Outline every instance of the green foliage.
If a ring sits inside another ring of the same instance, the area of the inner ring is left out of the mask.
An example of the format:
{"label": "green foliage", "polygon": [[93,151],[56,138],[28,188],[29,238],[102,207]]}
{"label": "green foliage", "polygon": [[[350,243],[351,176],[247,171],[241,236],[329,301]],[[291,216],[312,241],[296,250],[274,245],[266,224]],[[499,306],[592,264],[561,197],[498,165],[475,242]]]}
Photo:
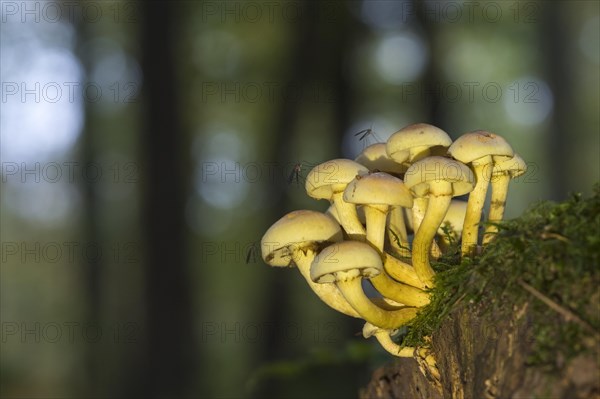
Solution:
{"label": "green foliage", "polygon": [[499,223],[497,236],[485,249],[483,254],[473,259],[460,259],[458,243],[453,242],[450,253],[432,266],[437,271],[431,304],[425,307],[411,324],[402,344],[407,346],[426,345],[425,337],[436,331],[451,312],[466,306],[476,307],[485,315],[498,320],[511,315],[515,309],[528,304],[532,319],[533,346],[530,360],[533,365],[553,367],[557,358],[568,359],[588,348],[597,347],[599,339],[600,317],[599,305],[600,293],[600,185],[596,184],[592,198],[583,199],[581,195],[572,195],[570,199],[562,203],[542,202],[535,204],[520,218]]}

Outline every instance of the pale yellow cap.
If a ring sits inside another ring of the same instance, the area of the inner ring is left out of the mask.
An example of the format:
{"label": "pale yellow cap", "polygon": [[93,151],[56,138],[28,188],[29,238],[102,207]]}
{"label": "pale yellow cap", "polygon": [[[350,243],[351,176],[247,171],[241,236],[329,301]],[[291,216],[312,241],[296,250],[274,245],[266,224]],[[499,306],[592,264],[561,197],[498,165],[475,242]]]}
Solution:
{"label": "pale yellow cap", "polygon": [[395,177],[386,173],[380,172],[376,172],[356,178],[348,184],[344,192],[344,201],[356,204],[365,204],[399,206],[408,208],[412,208],[413,204],[413,199],[412,195],[401,179]]}
{"label": "pale yellow cap", "polygon": [[330,245],[322,250],[314,260],[311,266],[311,279],[318,283],[323,283],[349,280],[362,277],[371,278],[380,274],[383,270],[382,260],[378,252],[367,243],[356,241],[345,241]]}
{"label": "pale yellow cap", "polygon": [[268,265],[282,267],[293,266],[292,262],[293,258],[293,251],[315,243],[326,242],[334,242],[341,241],[343,237],[342,231],[338,223],[331,217],[325,214],[319,212],[308,210],[296,210],[285,215],[271,226],[266,232],[261,240],[261,250],[263,259]]}
{"label": "pale yellow cap", "polygon": [[[386,143],[376,143],[365,148],[357,157],[355,161],[363,165],[372,171],[378,171],[396,174],[402,174],[406,171],[407,167],[388,156],[386,148]],[[406,152],[406,156],[408,156],[408,152]]]}
{"label": "pale yellow cap", "polygon": [[445,131],[432,125],[421,123],[407,126],[393,134],[389,138],[386,145],[386,150],[389,156],[398,162],[404,162],[413,158],[419,154],[415,153],[416,149],[421,150],[439,146],[446,147],[452,145],[452,140]]}
{"label": "pale yellow cap", "polygon": [[503,161],[507,157],[512,157],[514,153],[513,149],[504,138],[496,134],[482,130],[467,133],[458,138],[448,149],[448,153],[454,158],[462,162],[467,164],[487,156],[498,157]]}
{"label": "pale yellow cap", "polygon": [[500,162],[494,164],[492,174],[493,176],[497,176],[503,174],[509,174],[512,178],[517,177],[523,174],[527,171],[527,165],[523,159],[516,153],[515,153],[513,157],[504,161]]}
{"label": "pale yellow cap", "polygon": [[307,176],[305,186],[306,191],[309,196],[316,199],[330,199],[335,192],[340,192],[344,190],[347,184],[360,174],[366,174],[370,171],[366,167],[354,161],[346,159],[335,159],[320,164],[314,167]]}
{"label": "pale yellow cap", "polygon": [[475,182],[473,173],[469,167],[459,161],[439,156],[431,156],[416,162],[407,170],[404,179],[405,184],[417,197],[445,195],[458,196],[468,193],[473,190]]}

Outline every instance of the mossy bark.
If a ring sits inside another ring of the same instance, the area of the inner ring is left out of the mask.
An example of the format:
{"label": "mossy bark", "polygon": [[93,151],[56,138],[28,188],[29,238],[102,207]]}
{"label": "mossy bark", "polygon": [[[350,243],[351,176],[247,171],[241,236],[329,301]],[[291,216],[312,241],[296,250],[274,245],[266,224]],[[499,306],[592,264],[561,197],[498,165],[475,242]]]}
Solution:
{"label": "mossy bark", "polygon": [[436,359],[441,383],[426,379],[415,359],[400,359],[375,372],[373,379],[361,393],[362,398],[587,398],[600,398],[600,254],[597,249],[600,236],[600,185],[595,185],[593,196],[587,199],[576,193],[562,203],[542,202],[535,204],[520,217],[500,224],[498,232],[480,255],[474,258],[455,259],[450,256],[435,264],[436,276],[431,302],[413,321],[405,341],[410,346],[426,343],[423,337],[431,336],[431,351]]}
{"label": "mossy bark", "polygon": [[360,398],[426,398],[430,399],[443,398],[562,398],[566,399],[581,398],[600,398],[600,373],[596,338],[590,336],[590,341],[582,344],[592,349],[568,360],[556,355],[554,372],[528,365],[528,359],[534,339],[532,319],[529,302],[512,312],[510,317],[501,318],[482,315],[474,305],[454,311],[433,336],[432,348],[441,376],[441,390],[421,372],[417,361],[409,358],[395,360],[375,371],[370,382],[360,393]]}

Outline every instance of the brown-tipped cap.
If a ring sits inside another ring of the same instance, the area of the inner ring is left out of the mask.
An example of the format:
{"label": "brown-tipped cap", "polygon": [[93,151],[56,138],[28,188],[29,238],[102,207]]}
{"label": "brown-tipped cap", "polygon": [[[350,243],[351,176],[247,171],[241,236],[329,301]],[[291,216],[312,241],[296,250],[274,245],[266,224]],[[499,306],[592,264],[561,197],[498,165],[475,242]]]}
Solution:
{"label": "brown-tipped cap", "polygon": [[487,156],[498,157],[512,157],[514,153],[513,149],[504,138],[496,134],[487,131],[480,130],[467,133],[460,137],[449,147],[448,152],[452,157],[466,164],[476,161]]}

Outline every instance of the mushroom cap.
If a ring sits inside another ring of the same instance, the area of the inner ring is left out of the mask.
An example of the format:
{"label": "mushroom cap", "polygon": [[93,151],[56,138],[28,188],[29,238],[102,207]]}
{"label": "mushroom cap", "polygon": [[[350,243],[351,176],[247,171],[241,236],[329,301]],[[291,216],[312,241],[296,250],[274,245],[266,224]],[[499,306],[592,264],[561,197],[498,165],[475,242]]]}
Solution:
{"label": "mushroom cap", "polygon": [[[432,125],[421,123],[417,123],[405,127],[391,135],[388,140],[386,146],[386,150],[389,156],[398,162],[404,162],[415,157],[411,150],[420,147],[424,147],[429,148],[438,146],[447,147],[452,144],[452,140],[445,131]],[[407,150],[410,155],[405,157]]]}
{"label": "mushroom cap", "polygon": [[464,218],[466,214],[467,205],[467,201],[455,200],[453,199],[451,202],[447,212],[440,226],[436,232],[440,235],[444,235],[443,227],[446,222],[450,223],[452,230],[459,234],[462,232],[463,228]]}
{"label": "mushroom cap", "polygon": [[408,208],[412,208],[413,204],[413,198],[410,192],[402,180],[386,173],[380,172],[376,172],[366,175],[357,177],[349,183],[344,191],[343,199],[348,203],[399,206]]}
{"label": "mushroom cap", "polygon": [[354,179],[356,175],[362,174],[366,174],[370,171],[366,167],[354,161],[346,159],[334,159],[315,166],[308,174],[306,178],[305,188],[308,195],[313,198],[318,199],[330,199],[334,193],[343,191],[348,183]]}
{"label": "mushroom cap", "polygon": [[440,156],[432,156],[420,160],[411,165],[407,171],[404,178],[405,185],[418,197],[422,197],[430,195],[436,196],[443,195],[459,196],[468,193],[473,190],[475,183],[474,175],[470,168],[458,161]]}
{"label": "mushroom cap", "polygon": [[461,136],[449,147],[448,152],[452,157],[466,164],[476,161],[487,156],[498,157],[501,162],[506,159],[503,157],[512,157],[514,153],[513,149],[504,138],[496,134],[483,130],[480,130],[467,133]]}
{"label": "mushroom cap", "polygon": [[[406,171],[407,167],[389,157],[386,150],[386,143],[377,143],[367,147],[356,157],[355,161],[363,165],[372,171],[376,170],[393,174],[402,174]],[[406,150],[406,157],[407,159],[409,154]],[[405,158],[402,162],[406,160]]]}
{"label": "mushroom cap", "polygon": [[525,173],[527,169],[527,165],[523,159],[522,159],[516,152],[512,158],[494,164],[492,174],[493,176],[497,176],[503,174],[509,174],[513,178],[517,177]]}
{"label": "mushroom cap", "polygon": [[319,283],[324,283],[349,280],[361,277],[370,278],[374,277],[383,271],[383,266],[381,258],[378,252],[367,243],[356,241],[346,241],[333,244],[323,249],[315,258],[311,266],[310,276],[313,281]]}
{"label": "mushroom cap", "polygon": [[266,232],[261,240],[261,251],[263,260],[271,266],[276,266],[280,267],[293,266],[293,251],[316,243],[341,241],[343,237],[342,231],[338,223],[331,217],[325,214],[319,212],[308,210],[296,210],[285,215],[271,226]]}

